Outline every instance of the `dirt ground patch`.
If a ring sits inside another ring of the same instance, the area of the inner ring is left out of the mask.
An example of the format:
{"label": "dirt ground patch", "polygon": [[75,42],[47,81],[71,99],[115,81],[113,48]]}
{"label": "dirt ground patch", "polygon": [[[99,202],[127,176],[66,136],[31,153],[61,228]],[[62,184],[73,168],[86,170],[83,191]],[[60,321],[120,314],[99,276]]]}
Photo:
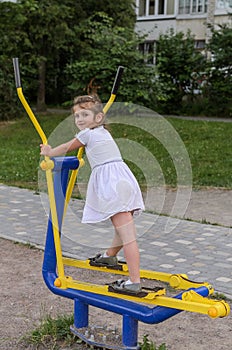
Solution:
{"label": "dirt ground patch", "polygon": [[[20,338],[35,328],[45,316],[49,315],[54,316],[73,313],[73,302],[67,299],[54,295],[48,290],[43,281],[41,273],[41,268],[43,256],[43,252],[29,247],[6,240],[0,238],[1,276],[0,333],[0,348],[3,350],[25,350],[25,346],[19,342]],[[204,315],[183,312],[157,325],[153,325],[139,324],[139,339],[142,340],[143,335],[148,334],[150,339],[158,345],[165,342],[168,350],[231,350],[232,345],[232,319],[231,315],[225,318],[217,319],[211,319]],[[107,320],[107,324],[120,328],[121,326],[121,317],[117,315],[98,309],[90,307],[90,320],[96,324],[101,324],[102,320]],[[98,275],[98,283],[107,283],[106,277]],[[82,275],[83,280],[89,280],[88,271],[84,271]],[[83,350],[85,347],[79,344],[75,344],[74,350]]]}

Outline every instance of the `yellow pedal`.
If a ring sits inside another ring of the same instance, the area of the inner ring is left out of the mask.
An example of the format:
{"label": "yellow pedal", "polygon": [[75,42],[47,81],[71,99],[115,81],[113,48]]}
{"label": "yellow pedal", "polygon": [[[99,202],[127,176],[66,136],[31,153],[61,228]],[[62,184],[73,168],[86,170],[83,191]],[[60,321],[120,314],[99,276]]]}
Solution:
{"label": "yellow pedal", "polygon": [[156,297],[165,295],[166,294],[166,290],[162,288],[163,289],[158,290],[155,292],[150,292],[147,294],[148,295],[144,297],[144,299],[149,300],[155,299]]}

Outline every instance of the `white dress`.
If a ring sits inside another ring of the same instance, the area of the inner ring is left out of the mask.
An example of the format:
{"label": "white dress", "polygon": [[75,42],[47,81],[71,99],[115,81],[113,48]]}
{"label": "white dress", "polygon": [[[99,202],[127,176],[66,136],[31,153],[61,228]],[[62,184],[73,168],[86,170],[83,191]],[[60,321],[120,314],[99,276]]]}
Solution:
{"label": "white dress", "polygon": [[88,185],[85,205],[82,220],[83,223],[94,223],[103,221],[111,217],[115,214],[121,212],[133,212],[134,215],[139,214],[144,208],[144,204],[140,188],[135,177],[127,165],[123,161],[117,145],[108,131],[102,126],[92,129],[87,128],[81,131],[75,136],[85,147],[86,154],[92,170]]}

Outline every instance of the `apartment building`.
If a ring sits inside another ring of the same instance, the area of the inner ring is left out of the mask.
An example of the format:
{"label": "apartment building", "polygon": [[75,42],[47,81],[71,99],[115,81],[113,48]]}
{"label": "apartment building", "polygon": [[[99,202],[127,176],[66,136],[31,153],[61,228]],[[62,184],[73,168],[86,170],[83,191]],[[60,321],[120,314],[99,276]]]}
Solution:
{"label": "apartment building", "polygon": [[200,50],[204,50],[205,44],[210,38],[210,31],[207,26],[208,23],[215,26],[218,24],[229,23],[230,19],[228,14],[232,14],[232,0],[136,0],[136,12],[137,18],[136,27],[136,31],[144,34],[148,34],[143,50],[145,52],[150,52],[154,49],[154,45],[161,33],[165,33],[168,29],[173,28],[174,32],[180,31],[185,33],[188,29],[195,37],[195,47]]}

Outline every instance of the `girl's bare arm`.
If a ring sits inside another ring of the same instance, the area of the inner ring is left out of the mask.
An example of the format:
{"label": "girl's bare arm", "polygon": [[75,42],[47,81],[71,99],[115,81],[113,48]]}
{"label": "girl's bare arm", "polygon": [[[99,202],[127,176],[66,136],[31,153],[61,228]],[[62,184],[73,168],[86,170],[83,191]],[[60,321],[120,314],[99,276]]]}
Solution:
{"label": "girl's bare arm", "polygon": [[46,145],[42,144],[40,146],[41,150],[40,154],[45,156],[52,157],[63,155],[64,155],[67,153],[77,149],[83,146],[84,146],[78,139],[74,138],[73,139],[54,148],[53,149],[50,145]]}

